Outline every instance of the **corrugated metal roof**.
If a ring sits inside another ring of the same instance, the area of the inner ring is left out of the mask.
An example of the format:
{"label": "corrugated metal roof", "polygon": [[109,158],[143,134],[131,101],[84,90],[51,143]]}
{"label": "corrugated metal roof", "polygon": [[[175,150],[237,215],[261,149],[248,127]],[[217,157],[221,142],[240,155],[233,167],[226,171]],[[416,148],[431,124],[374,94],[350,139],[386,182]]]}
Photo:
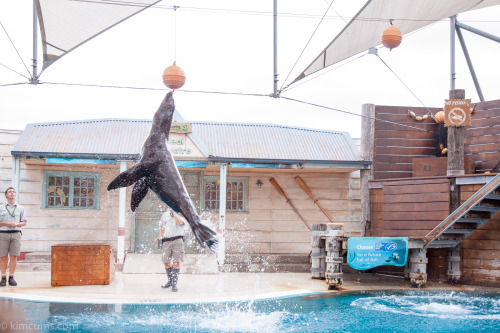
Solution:
{"label": "corrugated metal roof", "polygon": [[193,122],[193,130],[206,145],[211,154],[217,157],[259,159],[284,160],[339,161],[357,161],[362,160],[353,141],[347,132],[341,132],[300,128],[280,125],[264,124]]}
{"label": "corrugated metal roof", "polygon": [[62,156],[87,156],[91,155],[97,157],[128,156],[140,154],[142,146],[149,133],[152,124],[152,120],[110,119],[99,119],[95,120],[88,120],[61,122],[28,124],[13,149],[13,154],[44,154],[49,157],[55,154]]}
{"label": "corrugated metal roof", "polygon": [[[348,132],[309,129],[269,124],[226,123],[206,122],[191,122],[194,135],[205,144],[209,155],[221,158],[260,160],[343,161],[358,162],[363,160]],[[28,124],[12,151],[12,155],[30,155],[117,158],[124,158],[139,155],[143,144],[149,133],[152,124],[152,120],[114,119],[99,119],[50,123]]]}

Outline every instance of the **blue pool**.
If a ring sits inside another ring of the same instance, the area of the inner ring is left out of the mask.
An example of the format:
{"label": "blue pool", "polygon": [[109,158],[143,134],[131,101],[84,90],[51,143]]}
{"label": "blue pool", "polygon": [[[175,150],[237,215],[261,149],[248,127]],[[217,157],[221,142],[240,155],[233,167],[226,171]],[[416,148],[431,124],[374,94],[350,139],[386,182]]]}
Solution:
{"label": "blue pool", "polygon": [[[500,298],[498,294],[483,294],[463,292],[428,292],[418,291],[392,293],[386,292],[371,292],[351,294],[312,294],[304,296],[248,302],[188,304],[92,304],[25,301],[0,298],[0,313],[4,314],[0,326],[3,330],[8,326],[14,331],[24,328],[28,331],[51,332],[248,332],[428,332],[500,332]],[[8,316],[9,313],[17,313],[17,317]],[[23,311],[25,320],[21,320]]]}

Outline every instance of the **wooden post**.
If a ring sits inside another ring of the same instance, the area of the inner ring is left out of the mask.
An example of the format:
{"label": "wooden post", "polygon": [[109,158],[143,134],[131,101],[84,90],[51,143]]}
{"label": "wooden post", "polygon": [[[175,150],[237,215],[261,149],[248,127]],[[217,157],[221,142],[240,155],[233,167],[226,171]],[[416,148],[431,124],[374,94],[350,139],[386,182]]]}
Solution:
{"label": "wooden post", "polygon": [[460,269],[460,245],[458,245],[451,249],[449,250],[447,259],[448,263],[448,269],[447,271],[448,281],[453,284],[457,284],[460,283],[461,272]]}
{"label": "wooden post", "polygon": [[[461,127],[449,126],[448,129],[448,139],[447,146],[448,150],[447,157],[448,155],[447,164],[447,175],[451,176],[464,174],[464,134],[465,128]],[[449,94],[450,99],[465,99],[465,90],[461,89],[457,89],[455,90],[451,90]]]}
{"label": "wooden post", "polygon": [[[447,176],[465,175],[464,156],[464,135],[465,127],[456,127],[452,126],[448,128],[448,148],[447,171]],[[449,283],[458,283],[460,279],[460,245],[458,245],[454,248],[449,250],[447,275]],[[454,212],[461,204],[459,187],[456,183],[456,177],[450,178],[450,213]],[[465,99],[465,90],[461,89],[450,90],[449,97],[451,99]]]}
{"label": "wooden post", "polygon": [[327,226],[327,235],[333,231],[337,235],[326,236],[326,249],[327,253],[326,258],[326,281],[328,285],[329,290],[335,289],[339,289],[343,282],[342,262],[343,264],[342,250],[343,224],[329,223]]}
{"label": "wooden post", "polygon": [[313,279],[325,279],[326,264],[325,259],[326,255],[325,250],[325,240],[321,235],[321,231],[325,231],[327,224],[312,224],[311,235],[311,244],[312,248],[311,255],[311,271]]}
{"label": "wooden post", "polygon": [[416,249],[410,249],[409,263],[409,267],[410,273],[409,271],[410,285],[413,287],[419,287],[417,288],[425,287],[427,283],[427,277],[426,266],[428,262],[426,255],[427,249]]}
{"label": "wooden post", "polygon": [[[362,109],[362,117],[361,124],[362,128],[361,133],[361,139],[360,152],[363,159],[369,161],[373,161],[374,155],[374,149],[375,141],[374,137],[375,129],[375,105],[371,104],[363,104]],[[370,190],[368,184],[369,181],[374,179],[374,173],[373,166],[367,170],[360,170],[360,178],[361,206],[361,228],[362,236],[371,236],[370,196]]]}

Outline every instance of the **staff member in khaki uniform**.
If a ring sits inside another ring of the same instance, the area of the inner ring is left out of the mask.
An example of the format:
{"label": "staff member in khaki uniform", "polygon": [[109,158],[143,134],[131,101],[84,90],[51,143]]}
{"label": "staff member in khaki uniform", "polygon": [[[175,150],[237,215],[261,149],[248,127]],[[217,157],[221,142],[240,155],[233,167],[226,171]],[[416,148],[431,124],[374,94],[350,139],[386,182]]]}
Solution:
{"label": "staff member in khaki uniform", "polygon": [[18,284],[14,279],[14,275],[17,264],[17,258],[20,254],[21,242],[21,227],[25,226],[27,221],[25,213],[24,207],[15,203],[16,191],[13,187],[8,187],[5,192],[7,203],[0,204],[0,270],[2,277],[0,283],[0,287],[6,286],[6,275],[7,265],[9,262],[9,286],[15,286]]}
{"label": "staff member in khaki uniform", "polygon": [[183,261],[184,255],[184,244],[185,224],[182,218],[172,210],[169,208],[162,216],[159,222],[160,226],[160,235],[155,240],[156,242],[161,239],[162,241],[162,260],[168,276],[168,282],[160,287],[164,288],[172,287],[173,293],[178,291],[177,283],[180,270],[180,261]]}

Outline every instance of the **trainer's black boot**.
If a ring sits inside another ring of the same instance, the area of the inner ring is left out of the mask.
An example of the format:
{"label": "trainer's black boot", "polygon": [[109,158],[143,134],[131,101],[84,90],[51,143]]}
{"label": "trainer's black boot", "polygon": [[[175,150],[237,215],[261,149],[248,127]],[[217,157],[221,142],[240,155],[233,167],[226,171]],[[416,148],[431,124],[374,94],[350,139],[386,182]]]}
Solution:
{"label": "trainer's black boot", "polygon": [[162,285],[161,287],[164,288],[168,288],[172,286],[172,267],[168,268],[166,268],[166,272],[168,277],[168,281],[167,283]]}
{"label": "trainer's black boot", "polygon": [[2,276],[2,278],[0,282],[0,286],[2,287],[6,286],[6,281],[7,283],[6,276]]}
{"label": "trainer's black boot", "polygon": [[181,269],[173,269],[172,272],[172,292],[177,292],[178,290],[177,285],[178,277],[180,270]]}
{"label": "trainer's black boot", "polygon": [[17,282],[15,281],[13,276],[9,276],[9,280],[8,281],[10,286],[17,286]]}

